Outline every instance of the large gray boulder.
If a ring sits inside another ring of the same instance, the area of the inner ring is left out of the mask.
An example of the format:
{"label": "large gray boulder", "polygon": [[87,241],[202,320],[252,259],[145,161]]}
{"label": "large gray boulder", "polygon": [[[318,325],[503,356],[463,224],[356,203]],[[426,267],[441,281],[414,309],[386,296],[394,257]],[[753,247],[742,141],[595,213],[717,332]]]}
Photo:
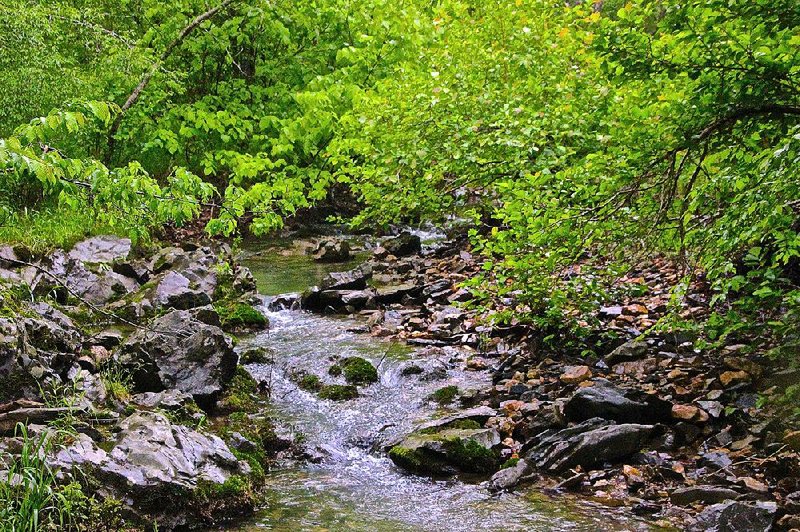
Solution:
{"label": "large gray boulder", "polygon": [[52,464],[58,468],[89,473],[102,485],[102,489],[122,501],[131,512],[141,517],[148,516],[155,519],[160,528],[169,530],[179,527],[197,527],[204,521],[197,513],[195,492],[204,484],[220,485],[235,475],[250,473],[247,464],[238,461],[224,442],[217,436],[200,432],[181,425],[174,425],[161,413],[143,411],[134,414],[119,423],[119,431],[109,452],[99,448],[87,435],[78,434],[74,443],[58,452]]}
{"label": "large gray boulder", "polygon": [[131,250],[131,240],[114,236],[104,235],[106,236],[97,236],[78,243],[72,249],[68,254],[69,258],[85,263],[107,263],[126,258]]}
{"label": "large gray boulder", "polygon": [[213,408],[219,394],[233,377],[239,357],[234,353],[231,341],[220,328],[200,321],[189,311],[175,310],[153,321],[146,329],[142,329],[133,334],[120,346],[117,358],[122,365],[131,372],[137,392],[157,392],[170,389],[176,389],[192,395],[200,406],[206,409]]}
{"label": "large gray boulder", "polygon": [[594,418],[575,426],[546,434],[537,445],[527,452],[526,460],[537,467],[555,473],[560,473],[579,465],[586,468],[605,462],[616,461],[639,451],[646,445],[653,430],[653,425],[631,424],[614,425],[605,420]]}

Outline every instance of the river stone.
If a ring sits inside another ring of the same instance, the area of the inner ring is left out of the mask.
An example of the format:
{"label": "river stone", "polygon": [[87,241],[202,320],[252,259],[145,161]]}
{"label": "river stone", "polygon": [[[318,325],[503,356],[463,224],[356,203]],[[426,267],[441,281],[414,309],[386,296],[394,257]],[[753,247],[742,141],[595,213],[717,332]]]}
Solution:
{"label": "river stone", "polygon": [[94,237],[76,244],[68,254],[69,258],[86,263],[107,263],[126,258],[130,252],[131,248],[131,241],[130,239],[107,235]]}
{"label": "river stone", "polygon": [[327,275],[320,284],[322,290],[357,290],[367,288],[367,279],[368,277],[363,268],[355,268],[355,269],[343,272],[333,272]]}
{"label": "river stone", "polygon": [[189,279],[181,273],[171,271],[166,273],[157,286],[155,292],[155,302],[162,307],[183,310],[207,305],[211,303],[211,299],[207,293],[191,288]]}
{"label": "river stone", "polygon": [[174,388],[193,395],[198,405],[206,409],[213,407],[219,394],[233,377],[239,358],[234,352],[231,341],[220,328],[201,322],[186,310],[175,310],[151,322],[149,329],[142,329],[131,335],[120,347],[117,357],[122,366],[131,371],[136,392],[157,392]]}
{"label": "river stone", "polygon": [[497,471],[490,479],[488,489],[493,492],[506,491],[515,487],[523,477],[531,473],[533,468],[524,459],[520,459],[515,465]]}
{"label": "river stone", "polygon": [[415,254],[421,252],[421,241],[419,236],[411,234],[412,233],[406,231],[395,237],[387,239],[382,242],[381,246],[389,254],[399,257]]}
{"label": "river stone", "polygon": [[693,532],[767,532],[772,529],[772,525],[777,509],[776,502],[757,502],[753,504],[735,501],[711,505],[702,512],[688,529]]}
{"label": "river stone", "polygon": [[564,406],[564,413],[569,421],[583,421],[591,418],[598,417],[624,423],[650,423],[669,420],[671,416],[671,404],[654,397],[647,396],[646,401],[636,401],[626,397],[625,392],[603,379],[596,379],[593,386],[578,389]]}
{"label": "river stone", "polygon": [[431,434],[416,432],[404,438],[402,442],[390,449],[389,456],[396,465],[417,473],[436,475],[452,475],[459,471],[472,472],[489,472],[494,470],[497,465],[497,457],[493,450],[501,441],[500,435],[495,429],[447,429]]}
{"label": "river stone", "polygon": [[673,504],[682,505],[688,505],[698,501],[707,504],[713,504],[720,503],[727,500],[736,499],[740,494],[734,490],[720,486],[708,485],[696,485],[675,489],[670,495],[670,499]]}
{"label": "river stone", "polygon": [[605,363],[611,366],[620,362],[624,362],[628,361],[637,360],[645,356],[649,348],[648,344],[646,342],[637,340],[632,340],[616,348],[604,358]]}
{"label": "river stone", "polygon": [[525,458],[538,467],[554,473],[560,473],[579,465],[586,468],[608,461],[614,461],[638,452],[645,446],[654,428],[652,425],[632,424],[611,425],[608,421],[597,418],[591,418],[578,425],[558,431],[549,432],[538,445],[529,450]]}
{"label": "river stone", "polygon": [[479,406],[470,409],[462,410],[456,413],[439,418],[423,423],[416,427],[417,431],[433,429],[446,426],[458,421],[470,420],[475,421],[482,425],[490,418],[497,414],[496,410],[487,406]]}
{"label": "river stone", "polygon": [[377,287],[377,301],[384,304],[398,303],[402,301],[405,296],[413,296],[421,292],[421,288],[412,283],[405,283],[396,285]]}
{"label": "river stone", "polygon": [[320,243],[314,253],[314,261],[332,263],[341,262],[347,262],[350,258],[350,249],[349,244],[345,241],[335,241],[325,240]]}
{"label": "river stone", "polygon": [[58,452],[53,462],[55,467],[92,473],[93,478],[102,485],[101,489],[115,496],[136,514],[153,516],[160,528],[169,530],[179,527],[198,527],[201,523],[200,515],[192,515],[193,494],[201,482],[220,485],[234,475],[249,473],[249,467],[236,459],[224,442],[217,436],[203,433],[181,425],[174,425],[162,413],[142,411],[134,414],[119,423],[119,432],[109,453],[99,448],[86,435],[78,434],[74,443]]}
{"label": "river stone", "polygon": [[348,307],[358,310],[370,306],[374,303],[375,292],[373,289],[355,290],[319,290],[316,286],[315,288],[305,292],[301,298],[301,305],[303,309],[320,312],[331,311],[336,312],[344,310]]}

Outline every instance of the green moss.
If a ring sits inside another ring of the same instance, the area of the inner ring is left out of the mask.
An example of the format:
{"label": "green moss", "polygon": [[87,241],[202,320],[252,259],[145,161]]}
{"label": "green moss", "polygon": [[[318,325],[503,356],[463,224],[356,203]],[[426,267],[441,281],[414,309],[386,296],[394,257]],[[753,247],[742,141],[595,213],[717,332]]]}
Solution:
{"label": "green moss", "polygon": [[431,394],[430,399],[442,405],[448,404],[453,402],[460,392],[458,387],[453,385],[449,385],[441,388],[437,390]]}
{"label": "green moss", "polygon": [[448,461],[452,462],[464,471],[486,473],[494,471],[497,466],[497,456],[492,450],[484,447],[473,440],[455,437],[444,440],[444,448],[447,454]]}
{"label": "green moss", "polygon": [[370,384],[379,381],[377,370],[370,362],[360,357],[350,357],[341,361],[342,372],[346,381],[351,384]]}
{"label": "green moss", "polygon": [[482,427],[478,422],[469,419],[457,420],[438,427],[432,427],[418,431],[422,434],[435,434],[443,430],[450,429],[481,429]]}
{"label": "green moss", "polygon": [[319,397],[336,401],[340,401],[352,399],[358,397],[358,391],[355,385],[340,385],[334,384],[332,385],[323,385],[318,393]]}
{"label": "green moss", "polygon": [[243,476],[236,475],[229,477],[224,483],[218,483],[205,480],[199,480],[195,494],[200,501],[206,502],[229,499],[237,499],[241,498],[250,499],[254,497],[253,488],[250,479]]}
{"label": "green moss", "polygon": [[514,467],[518,464],[520,459],[518,458],[511,458],[507,460],[500,466],[500,469],[505,469]]}
{"label": "green moss", "polygon": [[424,460],[417,451],[398,445],[391,448],[388,454],[392,461],[403,468],[418,472],[422,472],[426,470]]}
{"label": "green moss", "polygon": [[255,412],[259,410],[260,404],[258,384],[252,376],[242,366],[238,366],[235,374],[219,401],[217,406],[220,411],[227,412]]}
{"label": "green moss", "polygon": [[311,374],[305,374],[298,380],[298,385],[301,389],[309,391],[318,391],[323,387],[322,383],[318,376]]}
{"label": "green moss", "polygon": [[224,330],[255,330],[267,328],[269,324],[267,317],[250,305],[245,303],[239,302],[227,303],[229,302],[223,302],[213,305],[220,318],[221,325]]}
{"label": "green moss", "polygon": [[266,363],[270,362],[271,355],[268,349],[264,347],[256,347],[244,351],[240,356],[240,364],[245,364]]}
{"label": "green moss", "polygon": [[333,364],[329,369],[328,373],[332,376],[340,376],[342,373],[342,367],[338,364]]}

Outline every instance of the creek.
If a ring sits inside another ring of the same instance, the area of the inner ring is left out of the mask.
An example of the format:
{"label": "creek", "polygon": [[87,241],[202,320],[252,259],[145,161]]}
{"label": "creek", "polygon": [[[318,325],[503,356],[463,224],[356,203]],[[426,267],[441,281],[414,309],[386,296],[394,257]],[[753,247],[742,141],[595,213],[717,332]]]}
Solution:
{"label": "creek", "polygon": [[[241,340],[244,348],[258,346],[268,349],[273,358],[270,364],[249,364],[248,369],[256,378],[271,382],[270,414],[282,428],[299,436],[320,458],[318,463],[286,462],[268,473],[265,503],[252,520],[236,526],[239,531],[276,530],[452,531],[579,530],[647,530],[649,525],[624,516],[617,510],[558,495],[550,496],[533,489],[493,497],[480,483],[482,479],[466,477],[439,479],[412,475],[395,466],[380,450],[381,443],[411,430],[414,424],[452,411],[427,400],[431,393],[442,386],[455,385],[465,391],[490,386],[489,372],[463,371],[464,353],[452,348],[433,356],[402,344],[357,332],[364,327],[363,321],[287,310],[268,312],[267,303],[276,295],[297,290],[319,281],[326,272],[347,268],[317,265],[307,255],[271,250],[244,261],[256,277],[272,330]],[[360,356],[371,361],[378,369],[380,382],[359,388],[360,398],[342,402],[326,400],[300,389],[290,376],[302,371],[318,375],[322,380],[331,381],[327,371],[336,357]],[[425,381],[418,375],[402,376],[402,369],[413,362],[439,378]]]}

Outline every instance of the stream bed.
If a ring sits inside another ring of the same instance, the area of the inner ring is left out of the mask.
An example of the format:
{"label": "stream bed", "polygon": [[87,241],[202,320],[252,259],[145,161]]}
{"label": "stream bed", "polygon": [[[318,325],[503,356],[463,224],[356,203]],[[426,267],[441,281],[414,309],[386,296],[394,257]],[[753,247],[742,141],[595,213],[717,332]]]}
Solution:
{"label": "stream bed", "polygon": [[[257,259],[244,262],[253,271],[265,300],[264,311],[271,321],[271,331],[241,340],[243,348],[258,346],[267,348],[273,356],[272,363],[247,366],[256,378],[271,382],[271,412],[277,424],[298,435],[321,457],[319,463],[288,463],[274,469],[267,477],[266,502],[253,519],[236,527],[242,531],[273,530],[453,531],[578,530],[649,530],[648,524],[624,516],[617,510],[531,489],[497,496],[490,495],[478,478],[433,479],[405,473],[378,450],[382,442],[409,431],[414,424],[448,412],[426,398],[436,389],[453,384],[466,391],[490,385],[488,372],[462,371],[464,354],[453,348],[432,356],[398,343],[357,332],[364,324],[356,319],[324,316],[297,311],[268,311],[266,305],[272,296],[296,290],[299,283],[313,281],[327,272],[308,257],[277,253],[259,254]],[[360,398],[335,403],[300,389],[289,377],[295,372],[313,373],[328,381],[327,371],[335,357],[359,356],[370,360],[378,369],[380,383],[359,387]],[[418,375],[402,376],[402,369],[413,362],[437,378],[425,380]]]}

